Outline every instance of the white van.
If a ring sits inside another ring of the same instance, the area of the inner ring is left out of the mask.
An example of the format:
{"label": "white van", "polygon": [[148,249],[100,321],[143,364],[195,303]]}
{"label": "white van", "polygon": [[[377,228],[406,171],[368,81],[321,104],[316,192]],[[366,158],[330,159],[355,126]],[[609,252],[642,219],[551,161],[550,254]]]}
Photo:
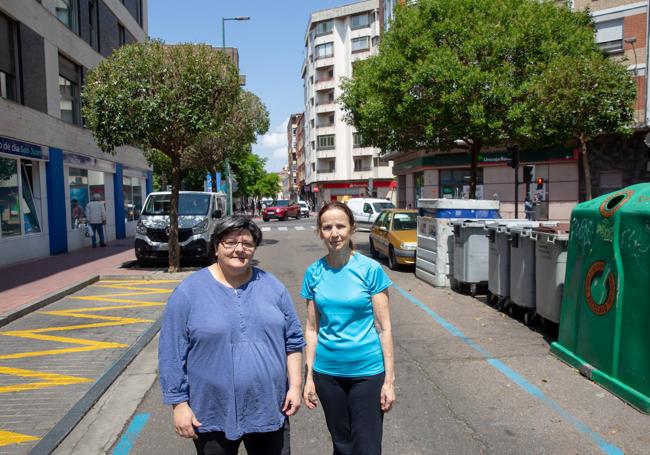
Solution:
{"label": "white van", "polygon": [[[181,259],[198,259],[209,264],[214,256],[213,234],[217,220],[226,214],[226,195],[222,193],[182,191],[179,193],[178,210],[178,236]],[[153,192],[147,196],[136,227],[135,246],[135,253],[139,266],[145,266],[157,260],[168,258],[169,215],[171,200],[171,192]]]}
{"label": "white van", "polygon": [[352,198],[347,201],[347,205],[351,210],[354,216],[355,222],[359,227],[370,228],[382,210],[386,209],[395,208],[394,204],[386,199],[366,198]]}

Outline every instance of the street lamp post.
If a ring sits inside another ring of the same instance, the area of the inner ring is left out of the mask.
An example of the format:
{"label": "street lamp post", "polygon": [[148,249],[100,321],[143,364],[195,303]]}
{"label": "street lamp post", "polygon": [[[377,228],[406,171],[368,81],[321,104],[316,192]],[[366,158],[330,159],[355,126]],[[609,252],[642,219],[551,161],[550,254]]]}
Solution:
{"label": "street lamp post", "polygon": [[[227,174],[228,189],[227,200],[227,208],[226,213],[232,215],[233,215],[232,209],[233,205],[232,192],[232,174],[230,165],[228,160],[226,157],[225,162],[225,166]],[[222,48],[225,55],[225,48],[226,50],[225,41],[225,22],[230,20],[237,21],[243,21],[250,20],[250,16],[238,16],[236,17],[226,18],[222,17]]]}

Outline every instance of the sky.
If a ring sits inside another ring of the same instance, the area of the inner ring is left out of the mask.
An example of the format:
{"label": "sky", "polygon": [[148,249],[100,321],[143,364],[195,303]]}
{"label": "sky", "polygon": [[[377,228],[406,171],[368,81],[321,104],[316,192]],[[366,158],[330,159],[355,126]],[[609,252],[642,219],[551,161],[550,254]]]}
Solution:
{"label": "sky", "polygon": [[240,72],[246,76],[246,89],[261,98],[270,113],[270,126],[268,134],[258,137],[257,144],[253,144],[253,152],[267,159],[266,171],[279,171],[287,162],[287,139],[286,128],[290,114],[304,111],[303,89],[300,71],[304,56],[304,38],[310,14],[315,11],[340,6],[354,1],[350,0],[240,0],[228,2],[221,0],[148,0],[148,32],[150,37],[161,39],[170,44],[181,43],[205,43],[221,47],[222,35],[222,17],[251,16],[250,21],[225,21],[225,46],[239,48]]}

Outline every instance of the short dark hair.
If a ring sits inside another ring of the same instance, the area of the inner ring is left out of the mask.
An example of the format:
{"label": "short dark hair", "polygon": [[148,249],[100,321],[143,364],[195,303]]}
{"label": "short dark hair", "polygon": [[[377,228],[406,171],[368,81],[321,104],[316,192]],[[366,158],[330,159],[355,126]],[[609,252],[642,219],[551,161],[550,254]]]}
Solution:
{"label": "short dark hair", "polygon": [[262,241],[262,233],[260,229],[250,217],[239,215],[235,215],[227,217],[221,218],[216,225],[214,233],[214,239],[215,247],[227,235],[233,232],[244,230],[249,231],[253,239],[256,246],[260,245]]}
{"label": "short dark hair", "polygon": [[[335,209],[343,211],[346,215],[350,224],[351,228],[354,229],[355,225],[354,215],[348,205],[342,202],[338,201],[332,201],[325,203],[318,213],[317,220],[317,229],[319,233],[322,227],[321,219],[324,213],[330,210],[334,210]],[[349,242],[349,247],[354,250],[354,245],[351,239]]]}

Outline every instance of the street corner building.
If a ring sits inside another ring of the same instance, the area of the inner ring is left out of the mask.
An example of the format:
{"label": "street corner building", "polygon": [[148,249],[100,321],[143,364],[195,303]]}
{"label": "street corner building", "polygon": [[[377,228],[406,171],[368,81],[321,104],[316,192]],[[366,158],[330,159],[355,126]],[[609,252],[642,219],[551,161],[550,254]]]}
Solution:
{"label": "street corner building", "polygon": [[81,96],[88,71],[122,45],[147,39],[147,0],[1,0],[0,8],[0,266],[30,259],[63,253],[91,245],[84,233],[86,204],[99,194],[107,213],[106,229],[107,241],[134,235],[136,221],[144,198],[152,189],[152,173],[141,151],[132,147],[118,147],[114,155],[103,153],[98,147],[90,131],[85,128],[81,112]]}
{"label": "street corner building", "polygon": [[[342,94],[340,84],[343,78],[351,77],[353,62],[365,59],[377,52],[381,27],[378,0],[369,0],[311,13],[304,39],[305,57],[301,72],[304,88],[305,112],[291,116],[295,145],[295,166],[292,162],[290,169],[296,168],[295,182],[301,199],[308,200],[317,206],[329,200],[344,200],[354,197],[370,196],[383,198],[390,196],[395,187],[390,162],[380,157],[380,149],[365,146],[362,138],[353,127],[345,122],[343,109],[335,100]],[[294,158],[290,152],[290,163]]]}

